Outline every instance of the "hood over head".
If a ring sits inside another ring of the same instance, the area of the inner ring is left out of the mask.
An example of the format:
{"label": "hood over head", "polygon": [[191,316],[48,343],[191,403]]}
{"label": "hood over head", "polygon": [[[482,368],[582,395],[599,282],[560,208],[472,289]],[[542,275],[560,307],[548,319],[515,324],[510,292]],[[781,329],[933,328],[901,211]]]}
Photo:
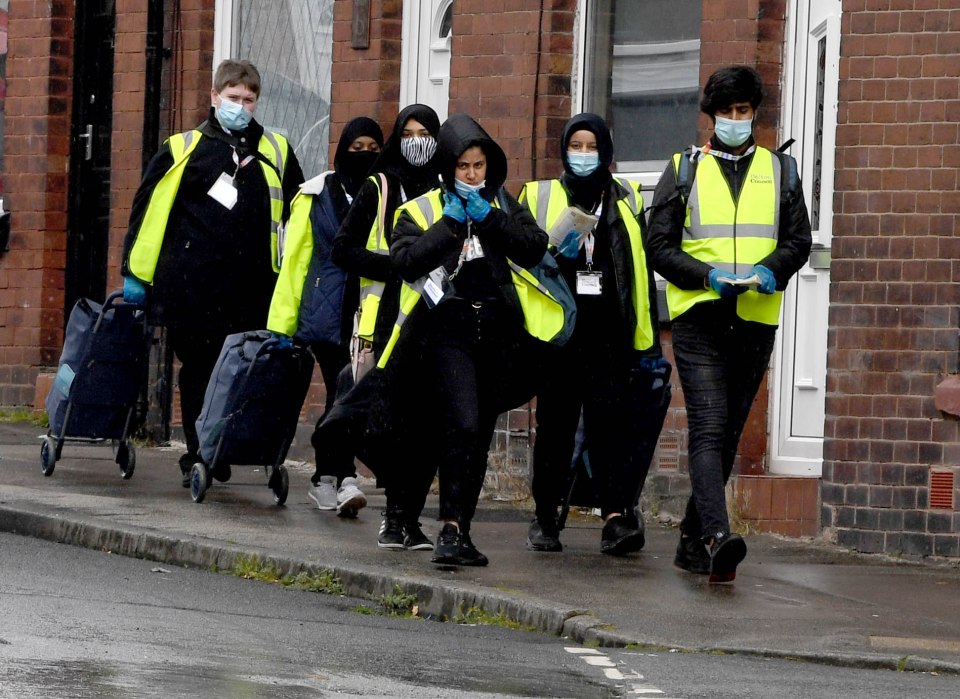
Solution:
{"label": "hood over head", "polygon": [[412,104],[401,110],[395,121],[391,135],[387,140],[379,157],[372,171],[393,175],[399,179],[408,197],[419,196],[437,186],[439,169],[438,158],[436,154],[425,165],[418,167],[408,162],[401,152],[400,145],[404,125],[411,119],[418,121],[436,138],[440,129],[439,117],[431,107],[421,104]]}
{"label": "hood over head", "polygon": [[[575,202],[582,207],[589,209],[599,203],[600,193],[612,178],[610,167],[613,161],[613,145],[610,131],[602,117],[593,113],[581,113],[568,120],[563,129],[560,144],[560,150],[564,171],[561,179],[574,198]],[[567,155],[568,145],[573,133],[580,130],[588,130],[596,136],[599,159],[598,168],[586,176],[575,175],[571,170]]]}
{"label": "hood over head", "polygon": [[455,173],[457,160],[462,153],[473,146],[479,146],[487,158],[486,185],[480,192],[485,199],[491,202],[507,179],[507,160],[503,150],[472,117],[466,114],[459,113],[450,116],[441,127],[438,142],[438,153],[441,175],[445,188],[449,191],[455,191]]}
{"label": "hood over head", "polygon": [[379,154],[370,151],[356,152],[349,151],[350,145],[358,138],[365,136],[370,137],[383,149],[384,140],[381,128],[374,120],[367,117],[357,117],[348,122],[343,128],[334,157],[334,170],[340,178],[349,195],[354,196],[379,156]]}

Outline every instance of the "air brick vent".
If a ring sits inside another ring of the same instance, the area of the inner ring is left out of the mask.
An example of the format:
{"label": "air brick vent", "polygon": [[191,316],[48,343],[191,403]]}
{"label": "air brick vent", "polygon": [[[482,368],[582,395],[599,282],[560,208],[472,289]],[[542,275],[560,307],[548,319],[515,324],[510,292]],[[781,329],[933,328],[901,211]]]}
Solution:
{"label": "air brick vent", "polygon": [[929,506],[933,509],[954,509],[954,475],[953,471],[931,471],[930,478],[930,487]]}

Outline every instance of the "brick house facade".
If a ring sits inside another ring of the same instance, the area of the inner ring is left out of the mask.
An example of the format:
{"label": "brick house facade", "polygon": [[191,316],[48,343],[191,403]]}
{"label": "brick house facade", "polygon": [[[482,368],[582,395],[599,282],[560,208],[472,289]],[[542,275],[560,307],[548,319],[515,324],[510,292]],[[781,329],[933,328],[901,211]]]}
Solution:
{"label": "brick house facade", "polygon": [[[957,468],[960,458],[958,366],[960,194],[957,190],[960,161],[960,10],[943,0],[836,0],[841,8],[839,102],[835,150],[823,156],[834,172],[833,231],[822,479],[773,477],[768,473],[770,394],[762,387],[742,444],[734,489],[741,517],[761,527],[791,535],[816,533],[858,550],[960,557]],[[10,0],[4,186],[14,209],[11,251],[0,259],[0,406],[34,405],[36,378],[56,362],[62,338],[68,218],[73,62],[73,2]],[[557,144],[562,126],[577,105],[578,19],[584,0],[518,1],[459,0],[454,4],[448,112],[467,111],[504,146],[509,159],[509,187],[558,172]],[[713,0],[703,3],[699,47],[701,84],[715,68],[732,63],[752,64],[761,72],[767,94],[756,133],[761,144],[774,147],[781,136],[788,55],[790,0]],[[368,47],[352,48],[354,2],[334,1],[330,127],[332,144],[352,115],[370,114],[388,129],[400,104],[403,1],[370,0]],[[145,34],[150,18],[144,2],[117,0],[107,286],[117,286],[120,247],[144,155]],[[159,138],[192,125],[205,116],[214,57],[215,0],[150,2],[162,9],[164,58],[160,83]],[[648,488],[676,506],[686,491],[685,415],[678,386]],[[509,437],[526,433],[529,410],[509,415],[501,440],[511,462]],[[314,388],[304,420],[316,419],[323,389]],[[709,137],[709,121],[700,115],[699,140]]]}

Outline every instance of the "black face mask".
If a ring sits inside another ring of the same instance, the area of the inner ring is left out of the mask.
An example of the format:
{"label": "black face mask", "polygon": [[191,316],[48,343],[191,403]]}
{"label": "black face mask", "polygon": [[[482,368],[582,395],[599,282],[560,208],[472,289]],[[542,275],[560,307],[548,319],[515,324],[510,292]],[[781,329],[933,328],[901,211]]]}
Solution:
{"label": "black face mask", "polygon": [[350,196],[355,196],[379,155],[379,152],[369,151],[349,151],[342,154],[338,160],[336,170],[342,181],[346,190]]}

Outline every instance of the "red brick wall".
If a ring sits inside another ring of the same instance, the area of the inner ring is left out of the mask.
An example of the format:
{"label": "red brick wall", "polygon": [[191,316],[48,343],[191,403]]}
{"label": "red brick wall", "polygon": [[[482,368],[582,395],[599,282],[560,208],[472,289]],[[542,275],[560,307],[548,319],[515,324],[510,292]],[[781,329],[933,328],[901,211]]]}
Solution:
{"label": "red brick wall", "polygon": [[837,135],[830,326],[828,345],[827,407],[823,499],[823,525],[830,528],[840,543],[863,550],[960,556],[960,516],[955,510],[933,510],[929,505],[931,467],[955,468],[960,458],[957,419],[936,411],[933,388],[947,375],[957,373],[960,288],[960,196],[957,173],[960,166],[960,9],[938,9],[955,4],[931,1],[844,0],[841,22],[840,104]]}
{"label": "red brick wall", "polygon": [[27,0],[10,0],[9,11],[4,185],[13,211],[10,251],[0,259],[0,405],[33,405],[33,383],[39,365],[55,363],[61,339],[66,229],[66,199],[69,146],[72,62],[73,4],[64,2],[38,3]]}
{"label": "red brick wall", "polygon": [[402,13],[403,0],[370,0],[369,47],[360,49],[351,47],[353,8],[353,0],[334,0],[333,57],[331,97],[331,140],[330,163],[344,124],[358,116],[368,116],[378,122],[388,139],[399,108]]}
{"label": "red brick wall", "polygon": [[475,118],[506,152],[508,160],[508,188],[515,193],[525,181],[553,175],[561,168],[556,152],[563,125],[572,113],[571,86],[575,0],[556,0],[548,4],[535,0],[516,0],[509,2],[486,0],[460,0],[454,5],[449,113],[466,112]]}

